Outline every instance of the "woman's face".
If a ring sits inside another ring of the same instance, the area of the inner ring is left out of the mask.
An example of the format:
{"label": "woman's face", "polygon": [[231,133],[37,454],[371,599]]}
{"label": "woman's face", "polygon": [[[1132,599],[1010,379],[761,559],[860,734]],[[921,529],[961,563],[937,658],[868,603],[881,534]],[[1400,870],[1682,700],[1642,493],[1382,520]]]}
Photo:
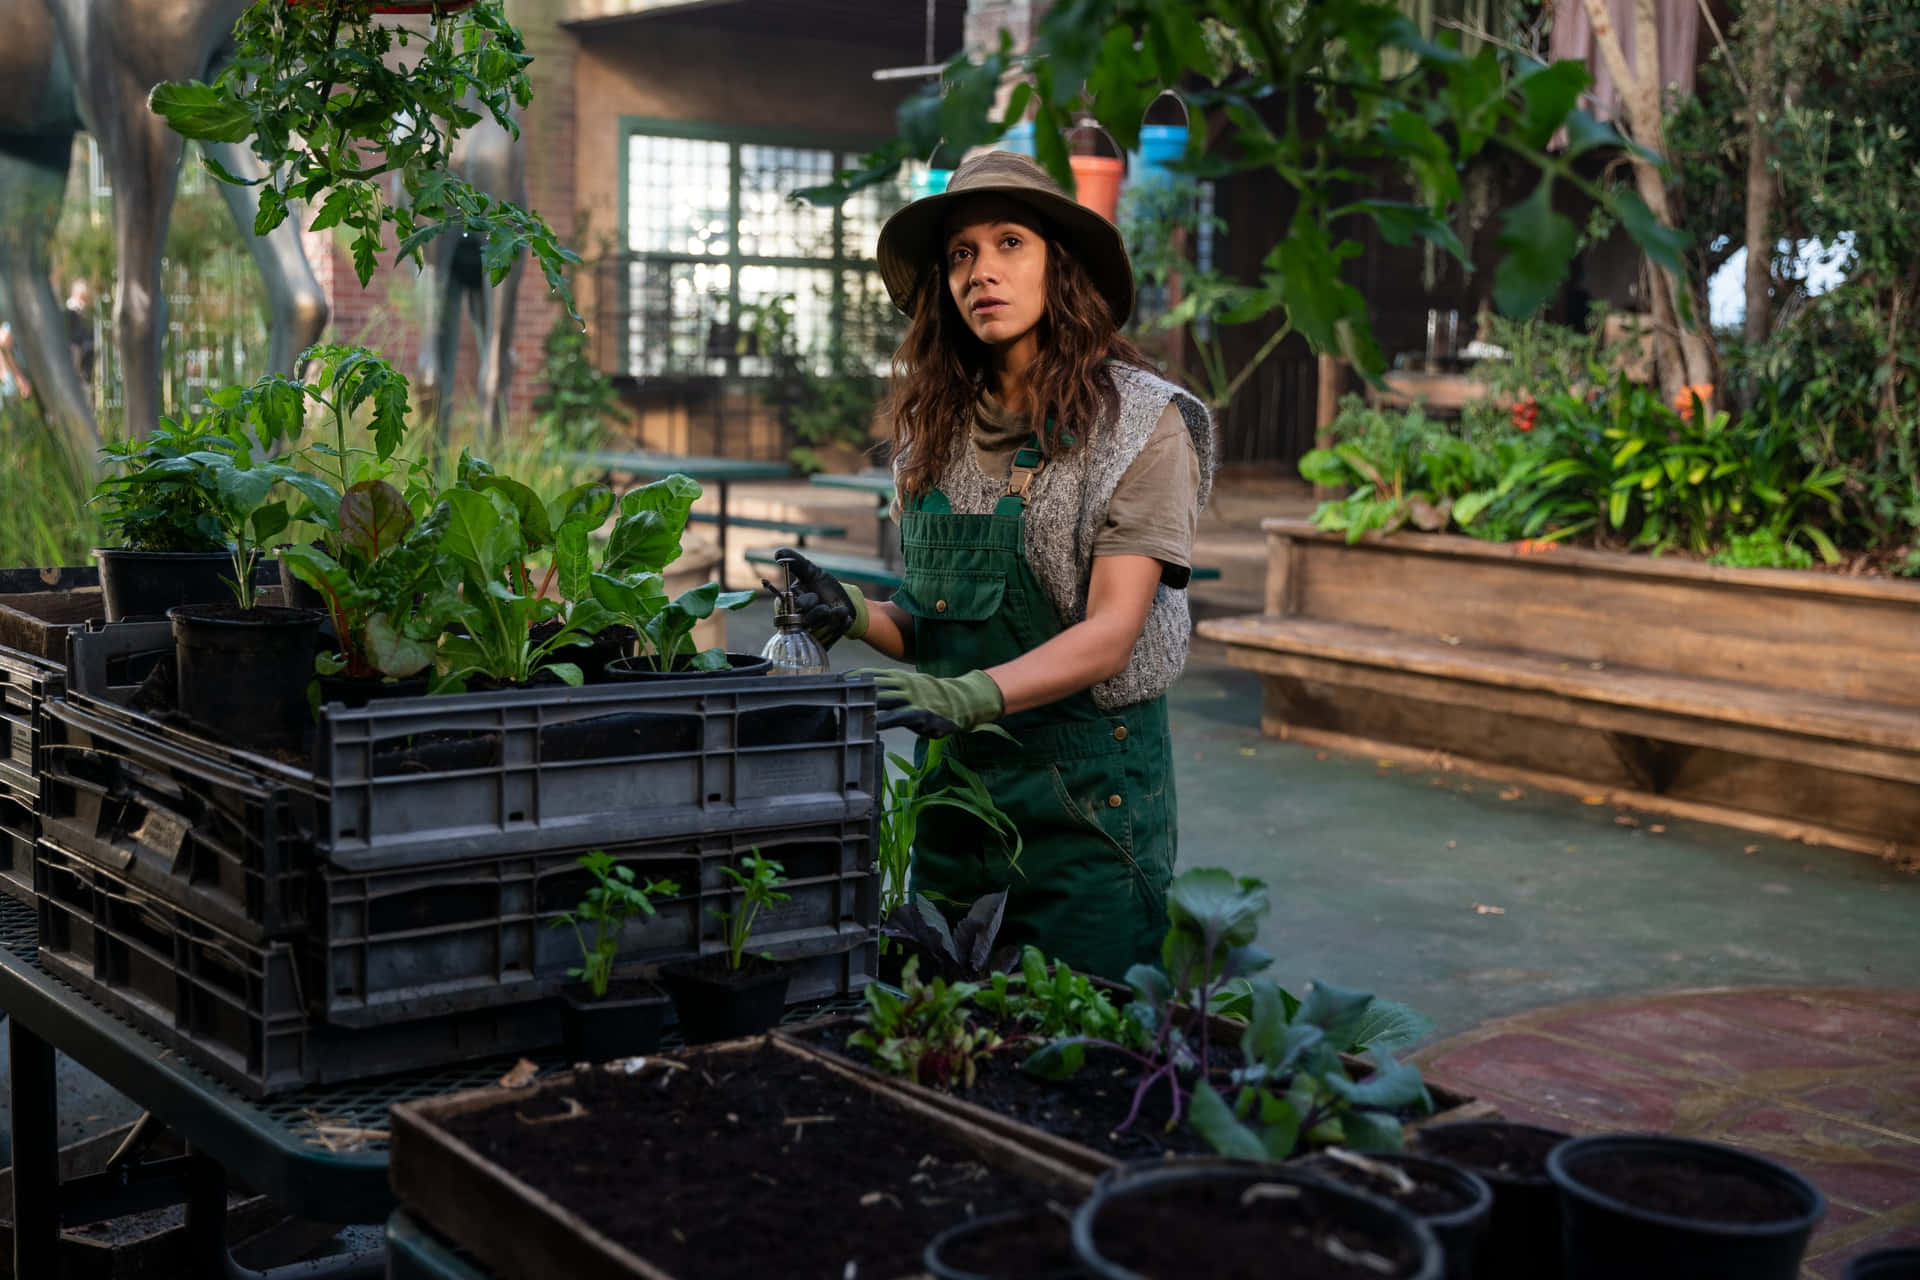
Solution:
{"label": "woman's face", "polygon": [[944,256],[948,287],[959,312],[969,329],[985,344],[1004,349],[1033,337],[1046,308],[1047,241],[1032,227],[1033,215],[1014,201],[999,197],[984,197],[961,205],[949,223]]}

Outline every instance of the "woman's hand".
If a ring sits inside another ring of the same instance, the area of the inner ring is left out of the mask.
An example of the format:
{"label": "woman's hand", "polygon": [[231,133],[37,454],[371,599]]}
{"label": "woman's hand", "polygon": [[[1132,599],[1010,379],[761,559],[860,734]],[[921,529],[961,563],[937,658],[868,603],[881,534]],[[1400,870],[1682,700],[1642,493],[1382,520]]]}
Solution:
{"label": "woman's hand", "polygon": [[859,639],[868,628],[868,614],[864,598],[857,588],[844,584],[793,548],[782,547],[775,550],[775,561],[787,570],[794,602],[807,631],[826,650],[844,636]]}
{"label": "woman's hand", "polygon": [[881,730],[905,726],[921,737],[938,738],[972,730],[1000,718],[1005,704],[1000,689],[986,672],[976,670],[957,677],[945,678],[912,673],[887,671],[876,674],[878,726]]}

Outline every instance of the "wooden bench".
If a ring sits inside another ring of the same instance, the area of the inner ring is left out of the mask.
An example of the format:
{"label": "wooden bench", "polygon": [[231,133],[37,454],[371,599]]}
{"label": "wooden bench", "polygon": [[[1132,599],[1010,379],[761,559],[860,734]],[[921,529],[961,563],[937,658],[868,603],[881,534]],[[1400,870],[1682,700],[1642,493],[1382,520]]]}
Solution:
{"label": "wooden bench", "polygon": [[1738,569],[1650,557],[1412,533],[1348,543],[1299,520],[1268,520],[1269,571],[1264,615],[1202,622],[1200,634],[1228,645],[1229,660],[1264,676],[1263,728],[1273,735],[1370,756],[1501,777],[1633,807],[1909,860],[1920,858],[1920,583],[1799,571]]}
{"label": "wooden bench", "polygon": [[[808,556],[817,566],[836,577],[863,585],[894,590],[902,585],[901,569],[886,564],[875,557],[852,554],[808,551]],[[776,567],[775,548],[753,548],[745,551],[745,558],[751,564],[765,568]]]}
{"label": "wooden bench", "polygon": [[[812,522],[727,515],[725,522],[728,528],[786,532],[792,534],[795,547],[805,547],[808,537],[838,539],[847,537],[847,529],[843,526]],[[720,516],[717,512],[694,510],[689,517],[692,522],[713,525],[720,523]]]}

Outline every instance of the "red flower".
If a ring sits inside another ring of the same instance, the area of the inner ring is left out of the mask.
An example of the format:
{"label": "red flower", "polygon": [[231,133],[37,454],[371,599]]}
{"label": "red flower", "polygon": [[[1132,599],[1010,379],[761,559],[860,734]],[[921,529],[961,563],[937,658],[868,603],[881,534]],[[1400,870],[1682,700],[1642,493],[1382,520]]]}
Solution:
{"label": "red flower", "polygon": [[1537,425],[1538,413],[1538,403],[1530,396],[1512,405],[1510,413],[1512,424],[1519,432],[1530,432]]}

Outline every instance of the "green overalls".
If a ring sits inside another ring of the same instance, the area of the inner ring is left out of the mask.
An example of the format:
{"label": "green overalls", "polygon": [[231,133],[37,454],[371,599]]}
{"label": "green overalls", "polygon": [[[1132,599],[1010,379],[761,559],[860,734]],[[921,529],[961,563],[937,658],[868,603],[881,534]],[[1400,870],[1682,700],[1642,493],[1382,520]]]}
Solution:
{"label": "green overalls", "polygon": [[[1131,964],[1156,958],[1167,927],[1165,896],[1176,852],[1176,815],[1165,697],[1115,711],[1100,710],[1088,690],[1044,707],[1010,715],[1000,722],[1018,744],[987,733],[958,734],[946,741],[947,756],[973,768],[1024,838],[1017,868],[998,834],[963,811],[942,807],[925,813],[914,846],[911,887],[940,899],[952,915],[986,892],[1011,889],[998,946],[1034,942],[1051,958],[1117,980]],[[945,494],[936,490],[912,501],[901,514],[904,585],[891,599],[913,617],[913,658],[922,673],[946,678],[1008,662],[1040,646],[1063,629],[1025,555],[1025,495],[1043,463],[1036,447],[1017,453],[1011,486],[990,516],[955,515]],[[926,744],[920,741],[915,758],[924,763]],[[943,770],[928,785],[944,785]]]}

